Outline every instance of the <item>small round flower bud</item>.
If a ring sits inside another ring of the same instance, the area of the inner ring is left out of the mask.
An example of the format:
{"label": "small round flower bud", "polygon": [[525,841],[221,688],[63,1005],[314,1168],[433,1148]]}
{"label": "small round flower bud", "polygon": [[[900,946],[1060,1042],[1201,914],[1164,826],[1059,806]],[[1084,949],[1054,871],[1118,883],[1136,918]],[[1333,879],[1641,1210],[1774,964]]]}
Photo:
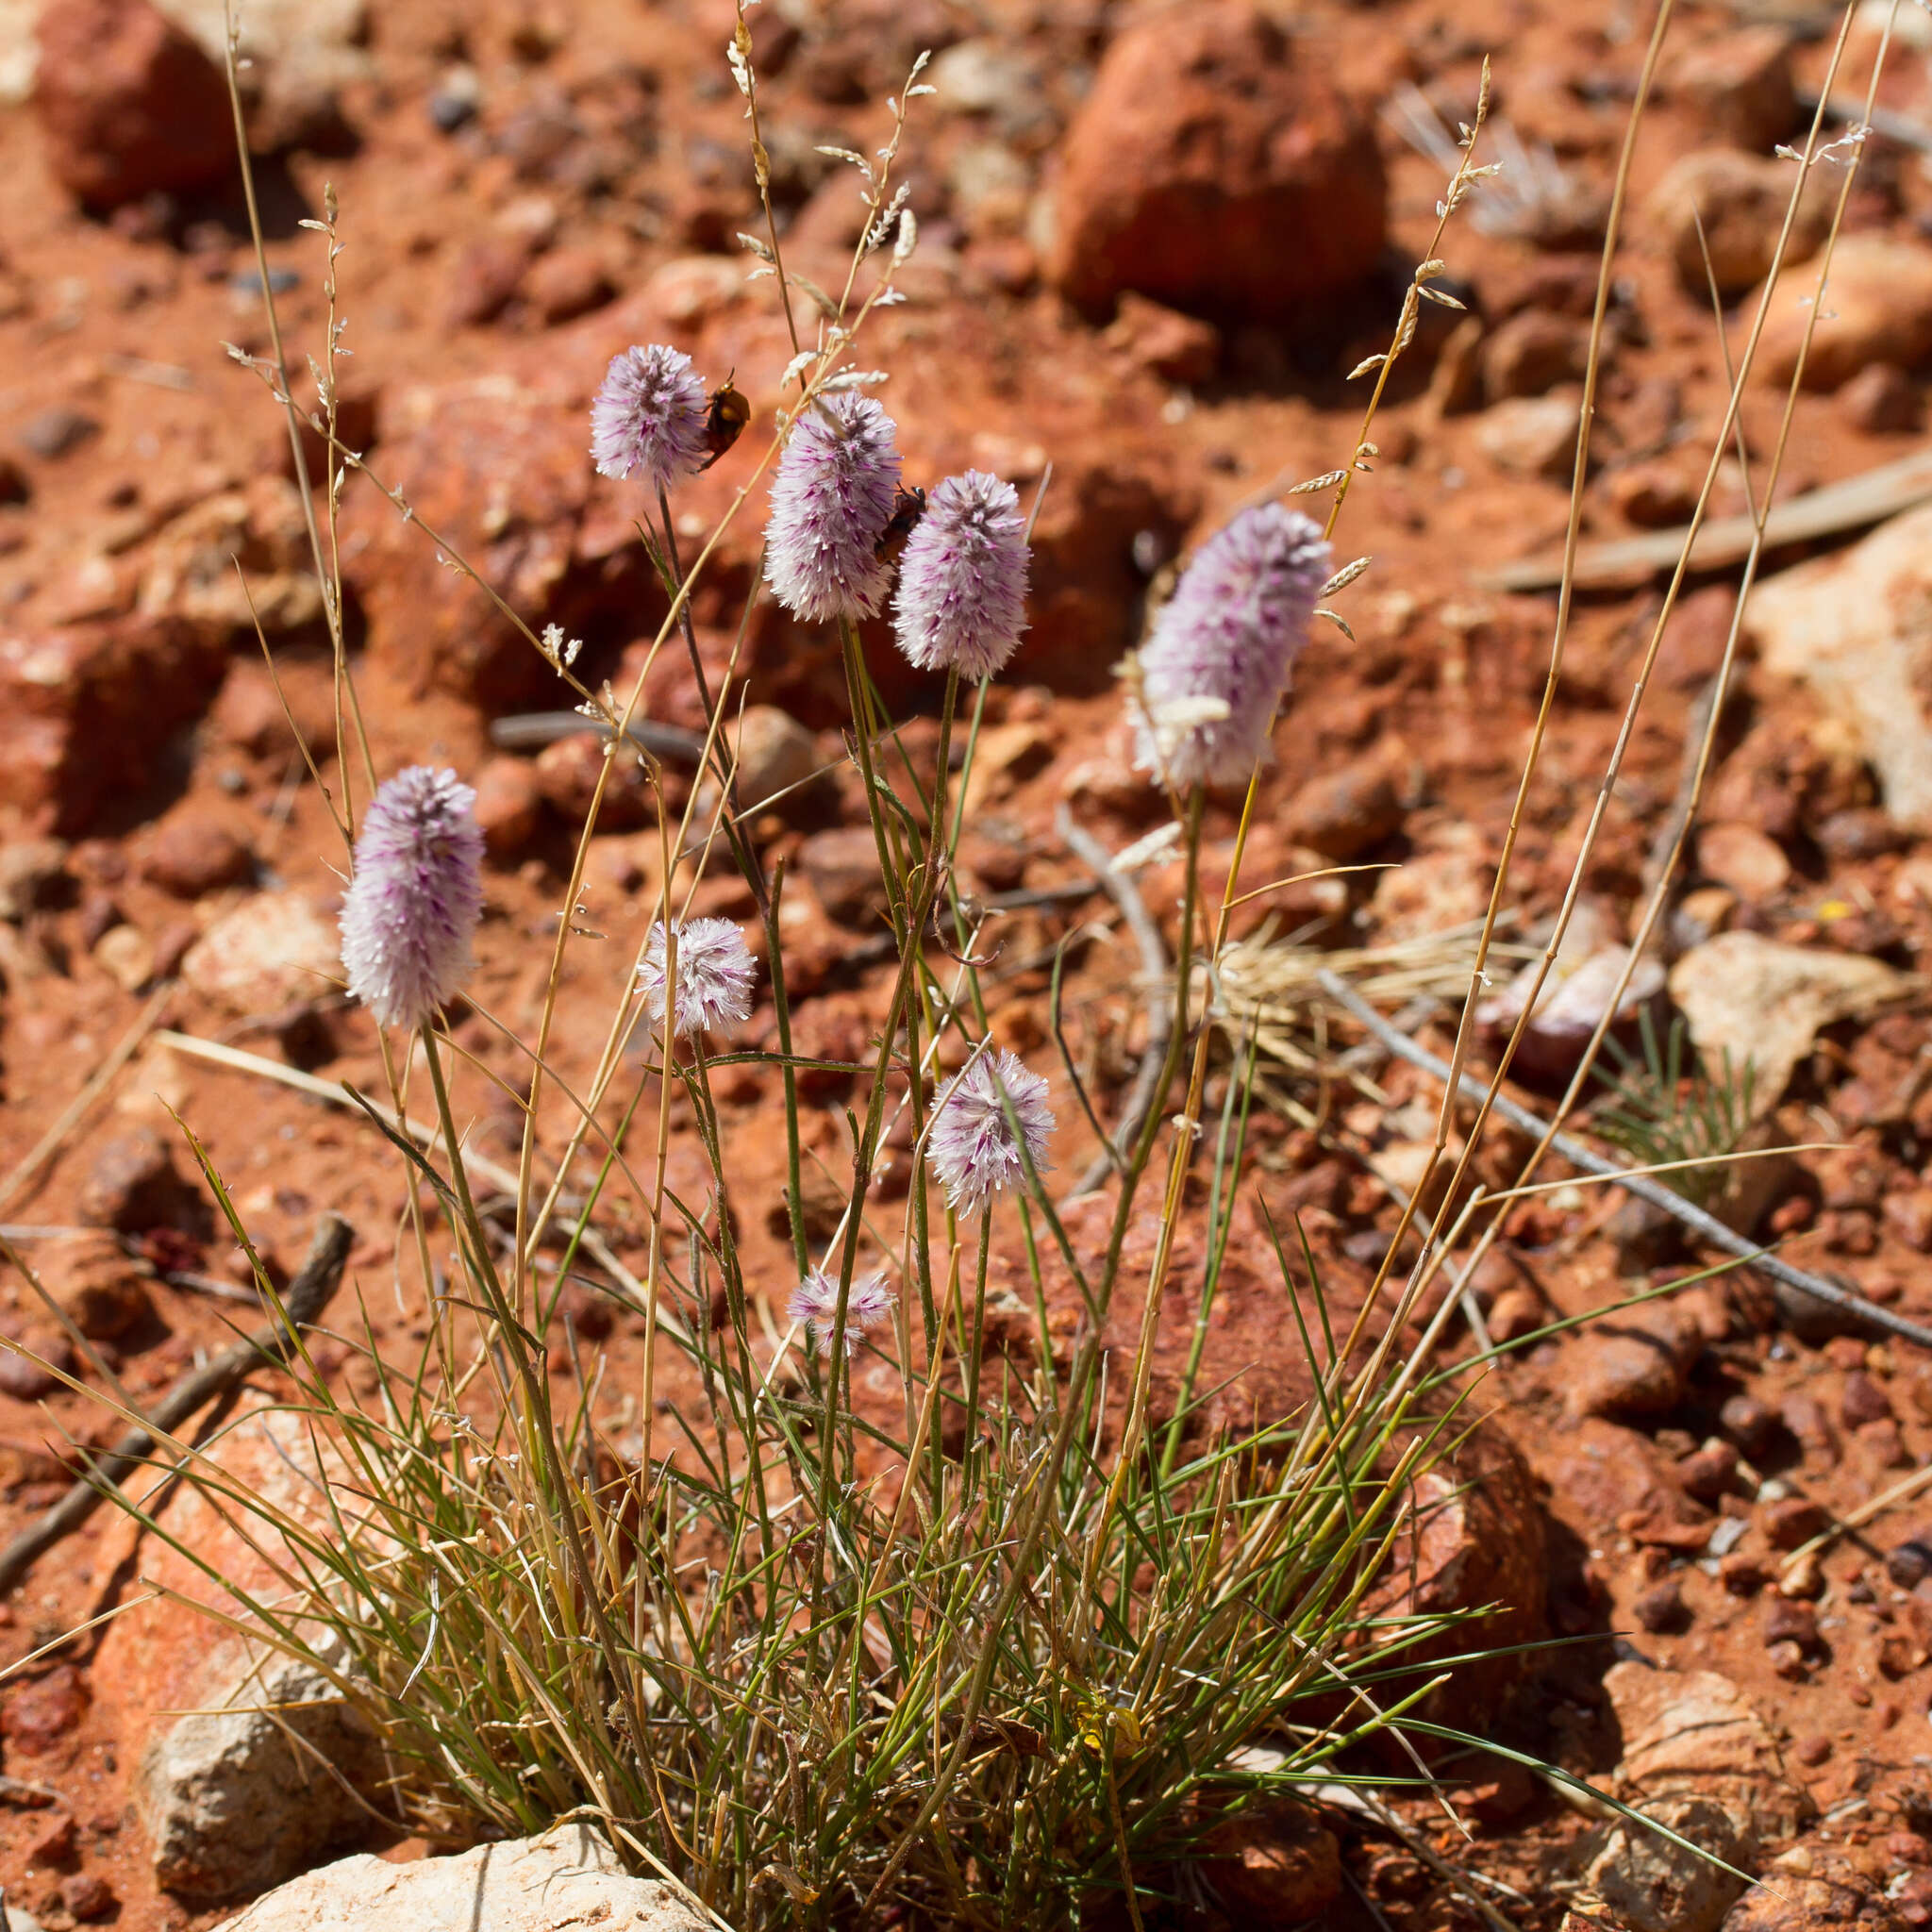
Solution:
{"label": "small round flower bud", "polygon": [[[788,1319],[805,1325],[818,1354],[829,1357],[841,1340],[838,1327],[839,1283],[837,1276],[815,1267],[803,1278],[789,1299]],[[865,1333],[889,1322],[896,1299],[885,1275],[876,1272],[854,1275],[847,1291],[842,1341],[843,1351],[849,1357]]]}
{"label": "small round flower bud", "polygon": [[[1046,1169],[1045,1149],[1056,1121],[1047,1105],[1048,1084],[1009,1050],[998,1050],[982,1055],[948,1085],[937,1107],[927,1139],[927,1161],[946,1190],[950,1206],[966,1212],[983,1206],[996,1191],[1024,1180],[1028,1160],[1036,1172]],[[1020,1129],[1017,1139],[1008,1113],[1008,1104]]]}
{"label": "small round flower bud", "polygon": [[369,805],[355,846],[352,877],[341,909],[341,955],[351,991],[383,1025],[420,1026],[459,991],[473,968],[472,942],[481,911],[483,839],[474,814],[475,792],[449,771],[412,766],[383,783]]}
{"label": "small round flower bud", "polygon": [[695,473],[705,458],[708,397],[688,356],[663,344],[633,346],[615,355],[591,404],[591,453],[599,474],[613,478],[637,477],[655,489],[667,488],[681,476]]}
{"label": "small round flower bud", "polygon": [[811,621],[872,616],[876,611],[889,581],[890,568],[875,553],[891,518],[900,469],[892,422],[875,399],[846,390],[829,394],[799,414],[779,461],[772,491],[767,535],[766,575],[779,602],[796,616]]}
{"label": "small round flower bud", "polygon": [[1199,550],[1156,621],[1153,636],[1141,651],[1138,764],[1180,791],[1198,784],[1242,783],[1269,751],[1271,726],[1330,566],[1331,552],[1319,525],[1301,513],[1270,503],[1241,512]]}
{"label": "small round flower bud", "polygon": [[900,650],[916,668],[928,671],[957,670],[964,679],[976,683],[996,675],[1013,655],[1023,630],[1030,553],[1014,487],[987,473],[971,471],[940,483],[907,541],[900,567],[894,619]]}
{"label": "small round flower bud", "polygon": [[[676,997],[674,1032],[687,1038],[748,1018],[757,970],[739,926],[723,918],[698,918],[676,925]],[[650,929],[642,963],[637,968],[637,982],[654,1027],[662,1027],[666,1009],[667,928],[660,921]]]}

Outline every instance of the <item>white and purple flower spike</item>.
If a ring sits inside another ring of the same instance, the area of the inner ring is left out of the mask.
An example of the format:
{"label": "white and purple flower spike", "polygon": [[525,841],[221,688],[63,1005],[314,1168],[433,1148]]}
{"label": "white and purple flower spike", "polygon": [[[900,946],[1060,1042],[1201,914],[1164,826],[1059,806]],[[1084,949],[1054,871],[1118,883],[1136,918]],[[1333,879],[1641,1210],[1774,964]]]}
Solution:
{"label": "white and purple flower spike", "polygon": [[[750,1012],[757,970],[740,927],[723,918],[698,918],[676,925],[676,993],[674,1032],[686,1038],[744,1021]],[[661,1028],[665,1017],[668,941],[665,923],[658,922],[648,935],[643,960],[637,970],[637,982],[654,1027]]]}
{"label": "white and purple flower spike", "polygon": [[1153,636],[1141,652],[1138,765],[1182,792],[1198,784],[1244,784],[1257,761],[1267,757],[1274,718],[1330,568],[1331,550],[1317,523],[1298,512],[1270,503],[1243,511],[1201,547],[1157,619]]}
{"label": "white and purple flower spike", "polygon": [[[788,1319],[805,1325],[818,1354],[829,1357],[840,1342],[837,1320],[839,1297],[839,1279],[823,1269],[814,1268],[803,1278],[789,1299]],[[863,1335],[890,1321],[896,1297],[885,1274],[875,1272],[853,1276],[848,1291],[842,1337],[843,1353],[851,1357]]]}
{"label": "white and purple flower spike", "polygon": [[900,564],[895,617],[898,646],[916,669],[957,672],[975,684],[996,675],[1013,655],[1023,632],[1030,555],[1015,488],[990,474],[971,471],[940,483],[907,541]]}
{"label": "white and purple flower spike", "polygon": [[[927,1161],[946,1190],[950,1207],[969,1212],[988,1203],[995,1192],[1023,1182],[1028,1163],[1037,1172],[1046,1169],[1045,1151],[1056,1119],[1047,1105],[1048,1082],[1026,1068],[1015,1052],[999,1050],[981,1055],[947,1086],[938,1105],[927,1138]],[[1020,1130],[1016,1139],[1008,1105]]]}
{"label": "white and purple flower spike", "polygon": [[696,473],[707,455],[708,395],[688,356],[664,344],[627,348],[613,358],[591,405],[591,454],[599,474],[616,479],[637,477],[654,489],[666,489],[678,478]]}
{"label": "white and purple flower spike", "polygon": [[450,771],[412,766],[384,782],[369,805],[355,846],[352,876],[340,914],[342,960],[351,991],[383,1025],[419,1026],[458,992],[473,969],[472,941],[481,913],[483,839],[474,814],[475,792]]}
{"label": "white and purple flower spike", "polygon": [[780,458],[771,493],[765,575],[779,602],[795,615],[809,621],[868,617],[875,614],[888,584],[891,569],[876,551],[891,518],[901,468],[892,422],[876,400],[849,390],[824,396],[799,414]]}

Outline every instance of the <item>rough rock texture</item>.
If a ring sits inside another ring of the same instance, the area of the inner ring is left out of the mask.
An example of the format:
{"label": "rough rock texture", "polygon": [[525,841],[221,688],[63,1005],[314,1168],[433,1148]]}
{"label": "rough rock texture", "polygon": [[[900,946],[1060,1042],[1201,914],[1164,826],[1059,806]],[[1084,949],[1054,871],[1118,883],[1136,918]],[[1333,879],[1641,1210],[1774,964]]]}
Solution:
{"label": "rough rock texture", "polygon": [[1339,1846],[1335,1836],[1301,1807],[1278,1806],[1247,1812],[1216,1830],[1200,1869],[1201,1874],[1225,1909],[1268,1924],[1292,1924],[1326,1910],[1341,1894],[1343,1883]]}
{"label": "rough rock texture", "polygon": [[[1833,250],[1824,312],[1819,315],[1805,358],[1804,387],[1813,390],[1833,391],[1870,364],[1881,361],[1910,369],[1932,353],[1932,246],[1874,235],[1844,235]],[[1754,371],[1757,381],[1781,389],[1790,382],[1810,323],[1818,275],[1808,265],[1780,275]]]}
{"label": "rough rock texture", "polygon": [[665,1883],[625,1874],[608,1840],[587,1824],[559,1824],[541,1837],[480,1846],[459,1856],[395,1865],[366,1855],[345,1858],[279,1888],[222,1926],[219,1932],[338,1932],[351,1924],[360,1932],[550,1932],[563,1926],[594,1925],[615,1932],[698,1932],[709,1923]]}
{"label": "rough rock texture", "polygon": [[[1686,155],[1674,165],[1653,192],[1646,208],[1651,228],[1686,291],[1707,298],[1710,276],[1724,293],[1737,293],[1761,280],[1771,268],[1796,175],[1792,164],[1763,155],[1716,147]],[[1784,255],[1787,268],[1807,260],[1820,247],[1829,225],[1832,201],[1827,183],[1808,182]]]}
{"label": "rough rock texture", "polygon": [[1625,1802],[1644,1807],[1664,1799],[1699,1798],[1722,1804],[1740,1826],[1765,1840],[1788,1839],[1813,1810],[1808,1795],[1789,1780],[1778,1746],[1768,1725],[1733,1682],[1715,1673],[1660,1671],[1633,1660],[1616,1663],[1605,1675],[1604,1688],[1623,1737],[1623,1757],[1616,1773],[1616,1789]]}
{"label": "rough rock texture", "polygon": [[222,178],[232,166],[233,130],[225,85],[218,69],[192,38],[143,0],[53,0],[41,16],[35,100],[51,168],[65,188],[90,206],[108,208],[157,192],[200,187]]}
{"label": "rough rock texture", "polygon": [[1768,23],[1721,34],[1690,50],[1676,59],[1670,82],[1672,92],[1696,110],[1701,121],[1720,138],[1742,149],[1763,154],[1791,132],[1797,117],[1790,35],[1782,26]]}
{"label": "rough rock texture", "polygon": [[[135,1757],[134,1798],[159,1884],[184,1897],[215,1902],[264,1890],[367,1832],[371,1812],[344,1785],[369,1791],[381,1774],[380,1747],[328,1680],[306,1664],[222,1631],[194,1607],[206,1601],[234,1615],[234,1599],[168,1544],[147,1538],[134,1551],[142,1574],[179,1594],[146,1602],[116,1621],[93,1667],[96,1694],[124,1714],[126,1747]],[[258,1407],[234,1424],[212,1452],[230,1483],[290,1516],[317,1508],[317,1452],[298,1421],[282,1411]],[[284,1587],[199,1490],[180,1484],[167,1500],[162,1518],[171,1534],[203,1557],[232,1587],[285,1602]],[[256,1524],[257,1540],[274,1535]]]}
{"label": "rough rock texture", "polygon": [[192,946],[182,962],[183,977],[196,990],[238,1015],[274,1013],[295,1000],[321,996],[341,982],[340,941],[335,923],[304,892],[258,893],[217,921]]}
{"label": "rough rock texture", "polygon": [[173,619],[130,618],[30,634],[0,634],[0,805],[15,805],[46,828],[68,833],[87,827],[105,800],[135,794],[148,782],[159,763],[170,732],[198,715],[214,692],[221,652],[201,627]]}
{"label": "rough rock texture", "polygon": [[1670,971],[1671,996],[1686,1018],[1693,1043],[1707,1066],[1754,1067],[1752,1108],[1759,1115],[1777,1104],[1796,1065],[1823,1027],[1852,1015],[1873,1011],[1902,993],[1909,982],[1885,962],[1840,951],[1788,945],[1742,931],[1720,934],[1687,952]]}
{"label": "rough rock texture", "polygon": [[1680,1797],[1660,1800],[1647,1807],[1645,1814],[1698,1849],[1692,1850],[1632,1821],[1620,1818],[1607,1827],[1604,1840],[1585,1867],[1584,1877],[1628,1932],[1716,1932],[1728,1908],[1745,1890],[1745,1881],[1734,1873],[1754,1871],[1758,1852],[1756,1838],[1722,1805],[1708,1798]]}
{"label": "rough rock texture", "polygon": [[[425,523],[461,553],[534,629],[553,620],[575,627],[599,600],[638,603],[637,587],[606,586],[601,572],[574,568],[573,548],[593,479],[577,410],[504,376],[469,383],[411,388],[384,397],[379,421],[386,476]],[[358,484],[345,495],[343,568],[368,616],[368,658],[416,694],[437,687],[496,710],[556,697],[561,690],[554,673],[483,590],[439,560],[437,545],[372,489]]]}
{"label": "rough rock texture", "polygon": [[1186,308],[1255,318],[1281,317],[1300,300],[1357,281],[1375,262],[1385,229],[1385,183],[1376,143],[1314,58],[1259,9],[1240,0],[1164,11],[1127,28],[1111,45],[1065,142],[1048,278],[1081,308],[1103,310],[1125,289]]}
{"label": "rough rock texture", "polygon": [[1932,505],[1925,505],[1889,521],[1849,549],[1793,567],[1768,579],[1750,600],[1746,620],[1767,672],[1802,680],[1830,717],[1851,727],[1879,779],[1888,811],[1902,826],[1932,830],[1932,725],[1924,698],[1932,667]]}

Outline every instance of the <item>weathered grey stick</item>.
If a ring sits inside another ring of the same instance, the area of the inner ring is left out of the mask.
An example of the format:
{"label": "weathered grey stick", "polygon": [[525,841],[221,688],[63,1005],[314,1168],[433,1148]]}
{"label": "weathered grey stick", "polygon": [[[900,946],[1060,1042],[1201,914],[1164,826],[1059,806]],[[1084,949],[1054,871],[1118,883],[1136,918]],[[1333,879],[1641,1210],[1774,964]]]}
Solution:
{"label": "weathered grey stick", "polygon": [[[595,731],[608,738],[610,734],[608,726],[575,711],[547,711],[519,714],[493,720],[490,727],[491,742],[500,748],[517,750],[536,749],[586,731]],[[705,735],[657,721],[636,718],[625,735],[651,755],[694,765],[702,761],[706,741]]]}
{"label": "weathered grey stick", "polygon": [[[1790,1266],[1651,1176],[1629,1174],[1572,1137],[1558,1132],[1551,1136],[1549,1124],[1529,1109],[1498,1093],[1491,1105],[1500,1116],[1541,1141],[1547,1135],[1554,1151],[1575,1168],[1610,1180],[1680,1222],[1712,1245],[1749,1262],[1758,1272],[1805,1294],[1852,1312],[1863,1321],[1932,1349],[1932,1331],[1827,1280]],[[1314,976],[1324,991],[1373,1033],[1389,1051],[1447,1085],[1452,1075],[1451,1067],[1393,1027],[1333,972],[1321,968]],[[1465,1072],[1459,1082],[1463,1095],[1480,1104],[1488,1092],[1485,1082]]]}
{"label": "weathered grey stick", "polygon": [[0,1597],[14,1589],[40,1556],[75,1530],[103,1500],[107,1486],[117,1485],[150,1455],[159,1434],[172,1433],[208,1403],[230,1392],[254,1368],[289,1358],[299,1332],[317,1322],[340,1284],[354,1240],[350,1224],[332,1213],[322,1216],[308,1257],[282,1299],[288,1319],[270,1322],[183,1378],[152,1411],[152,1426],[130,1428],[97,1460],[58,1503],[0,1551]]}
{"label": "weathered grey stick", "polygon": [[[1764,540],[1767,549],[1846,532],[1878,522],[1932,496],[1932,452],[1921,452],[1774,505],[1766,520]],[[1576,556],[1572,582],[1582,589],[1617,585],[1675,566],[1689,533],[1689,525],[1583,547]],[[1695,572],[1735,564],[1748,555],[1756,539],[1756,522],[1748,513],[1708,520],[1699,529],[1689,565]],[[1474,574],[1479,587],[1507,591],[1528,591],[1557,587],[1562,578],[1562,558],[1553,553]]]}

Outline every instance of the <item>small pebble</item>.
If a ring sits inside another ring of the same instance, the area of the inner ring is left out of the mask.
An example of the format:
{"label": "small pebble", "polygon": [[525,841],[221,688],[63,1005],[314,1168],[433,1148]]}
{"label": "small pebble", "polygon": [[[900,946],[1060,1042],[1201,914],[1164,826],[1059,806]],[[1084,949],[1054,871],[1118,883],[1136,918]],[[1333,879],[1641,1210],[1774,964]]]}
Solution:
{"label": "small pebble", "polygon": [[18,439],[21,444],[33,455],[48,459],[60,458],[99,433],[100,425],[96,420],[72,408],[56,407],[37,412],[22,425]]}

